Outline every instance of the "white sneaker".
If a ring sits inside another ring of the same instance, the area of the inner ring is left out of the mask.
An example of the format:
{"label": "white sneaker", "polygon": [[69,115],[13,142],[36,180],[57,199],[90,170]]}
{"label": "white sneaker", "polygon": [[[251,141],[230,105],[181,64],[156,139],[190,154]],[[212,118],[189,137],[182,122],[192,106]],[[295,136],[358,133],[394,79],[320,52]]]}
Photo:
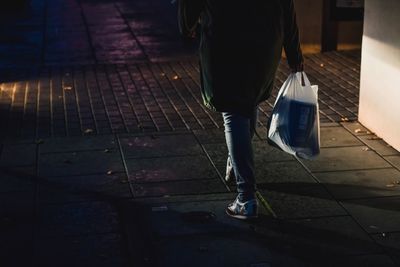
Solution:
{"label": "white sneaker", "polygon": [[250,219],[254,219],[258,217],[258,202],[256,199],[252,199],[245,202],[240,202],[237,197],[234,202],[228,205],[226,209],[226,213],[230,216],[239,219],[245,220]]}

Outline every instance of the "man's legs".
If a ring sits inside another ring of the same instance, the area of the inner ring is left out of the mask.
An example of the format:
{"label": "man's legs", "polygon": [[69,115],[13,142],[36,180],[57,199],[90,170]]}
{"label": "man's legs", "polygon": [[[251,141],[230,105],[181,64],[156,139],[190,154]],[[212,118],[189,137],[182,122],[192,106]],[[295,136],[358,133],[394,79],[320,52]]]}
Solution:
{"label": "man's legs", "polygon": [[254,114],[251,118],[245,117],[244,116],[228,112],[223,113],[226,140],[229,153],[227,167],[227,176],[235,177],[239,194],[238,199],[243,202],[255,198],[256,184],[254,174],[254,159],[251,140],[254,136],[258,113],[258,109],[255,109]]}
{"label": "man's legs", "polygon": [[[228,153],[225,176],[225,181],[229,183],[235,182],[236,184],[236,179],[234,171],[230,154]],[[256,131],[258,116],[259,110],[258,112],[258,108],[259,107],[255,108],[253,115],[250,119],[250,134],[251,140],[253,139]]]}

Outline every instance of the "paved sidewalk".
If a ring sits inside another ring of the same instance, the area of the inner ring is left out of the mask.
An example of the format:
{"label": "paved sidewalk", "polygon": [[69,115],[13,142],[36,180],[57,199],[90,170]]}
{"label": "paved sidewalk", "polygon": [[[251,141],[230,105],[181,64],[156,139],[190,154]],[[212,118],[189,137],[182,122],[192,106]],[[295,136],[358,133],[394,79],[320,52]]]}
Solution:
{"label": "paved sidewalk", "polygon": [[[221,115],[205,108],[202,104],[198,65],[197,60],[169,62],[115,65],[114,64],[61,67],[45,67],[29,71],[21,69],[0,69],[0,114],[2,131],[0,137],[7,138],[40,138],[54,136],[75,136],[91,134],[158,132],[188,129],[209,129],[222,127]],[[359,51],[306,55],[306,69],[311,81],[319,85],[320,113],[321,122],[353,121],[357,119],[359,91]],[[287,77],[289,71],[283,59],[278,72],[275,89],[271,98],[260,106],[261,112],[260,123],[264,125],[271,110],[279,87]]]}
{"label": "paved sidewalk", "polygon": [[232,188],[224,184],[222,177],[227,153],[222,129],[214,129],[157,133],[100,135],[87,137],[65,137],[44,139],[35,142],[17,141],[3,143],[0,161],[0,200],[1,266],[134,266],[395,266],[400,263],[399,250],[400,155],[357,123],[324,123],[322,127],[322,154],[316,161],[299,161],[267,145],[266,140],[255,140],[256,172],[260,192],[268,200],[279,219],[273,219],[261,208],[261,218],[255,222],[246,223],[228,218],[223,209],[235,196]]}
{"label": "paved sidewalk", "polygon": [[176,21],[176,7],[167,0],[136,0],[132,1],[122,0],[30,0],[31,4],[26,8],[18,12],[6,10],[7,4],[2,5],[0,12],[0,56],[1,60],[0,67],[10,67],[14,68],[25,67],[85,65],[96,64],[118,64],[144,62],[158,62],[173,58],[190,58],[195,50],[194,46],[182,43],[179,34]]}
{"label": "paved sidewalk", "polygon": [[257,180],[260,192],[271,205],[278,218],[274,219],[262,208],[260,220],[247,223],[228,218],[224,212],[225,206],[235,198],[234,188],[225,184],[223,178],[227,154],[220,114],[211,112],[203,107],[199,87],[199,74],[194,44],[183,44],[179,38],[175,23],[175,11],[170,1],[158,0],[113,1],[109,0],[32,0],[31,8],[11,15],[2,9],[0,31],[0,153],[0,266],[99,266],[253,266],[400,266],[400,154],[357,122],[360,64],[359,51],[306,55],[306,70],[312,82],[319,85],[322,149],[320,157],[314,161],[300,161],[267,145],[265,125],[278,89],[288,74],[287,64],[280,64],[272,99],[260,106],[261,114],[258,128],[261,138],[254,141]]}

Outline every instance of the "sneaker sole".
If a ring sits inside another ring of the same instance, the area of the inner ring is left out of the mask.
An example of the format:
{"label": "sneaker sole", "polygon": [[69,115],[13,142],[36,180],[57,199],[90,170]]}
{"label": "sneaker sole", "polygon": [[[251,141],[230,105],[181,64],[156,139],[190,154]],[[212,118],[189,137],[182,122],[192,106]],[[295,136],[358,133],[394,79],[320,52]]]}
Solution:
{"label": "sneaker sole", "polygon": [[242,220],[248,220],[257,219],[258,217],[258,215],[250,216],[241,215],[237,214],[233,214],[227,209],[225,210],[227,215],[234,218]]}

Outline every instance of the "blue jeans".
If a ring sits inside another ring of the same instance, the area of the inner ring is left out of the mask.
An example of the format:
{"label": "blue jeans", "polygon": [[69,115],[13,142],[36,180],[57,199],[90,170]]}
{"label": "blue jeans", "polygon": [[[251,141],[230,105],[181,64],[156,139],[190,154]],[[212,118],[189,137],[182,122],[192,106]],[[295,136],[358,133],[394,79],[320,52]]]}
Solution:
{"label": "blue jeans", "polygon": [[239,200],[246,201],[255,197],[256,185],[254,171],[254,158],[252,144],[252,140],[254,136],[258,115],[258,106],[254,111],[252,118],[229,112],[223,112],[222,114],[224,121],[225,133],[225,137],[229,153],[228,158],[232,165],[236,181]]}

